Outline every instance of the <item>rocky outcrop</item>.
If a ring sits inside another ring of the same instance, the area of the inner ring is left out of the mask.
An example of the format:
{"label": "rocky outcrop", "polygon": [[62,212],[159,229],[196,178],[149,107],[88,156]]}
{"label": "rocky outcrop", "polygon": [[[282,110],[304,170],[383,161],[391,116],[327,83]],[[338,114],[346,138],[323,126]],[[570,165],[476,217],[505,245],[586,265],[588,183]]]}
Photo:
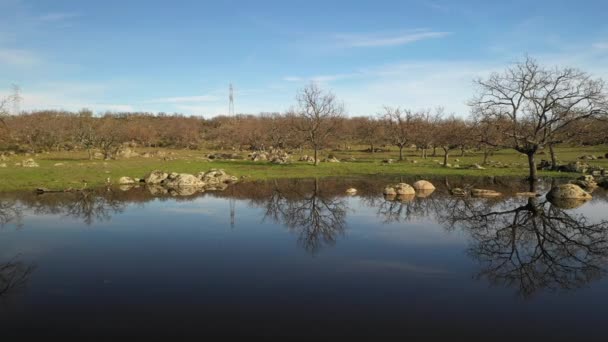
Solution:
{"label": "rocky outcrop", "polygon": [[291,158],[289,154],[287,152],[280,150],[271,150],[271,151],[268,158],[272,164],[277,164],[279,165],[288,164],[291,162]]}
{"label": "rocky outcrop", "polygon": [[415,195],[415,189],[410,185],[406,183],[399,183],[394,187],[397,195]]}
{"label": "rocky outcrop", "polygon": [[425,190],[434,190],[436,189],[434,185],[430,182],[425,180],[421,180],[414,182],[412,186],[416,191]]}
{"label": "rocky outcrop", "polygon": [[304,155],[299,158],[299,161],[311,163],[314,163],[315,161],[314,157],[312,156]]}
{"label": "rocky outcrop", "polygon": [[394,160],[392,159],[386,159],[382,160],[382,163],[385,164],[393,164],[394,162]]}
{"label": "rocky outcrop", "polygon": [[386,186],[383,191],[383,195],[388,196],[396,196],[397,194],[397,193],[394,187],[390,186]]}
{"label": "rocky outcrop", "polygon": [[117,153],[117,156],[121,158],[126,158],[126,159],[140,156],[141,155],[130,148],[129,149],[128,147],[121,150]]}
{"label": "rocky outcrop", "polygon": [[555,199],[570,199],[589,200],[593,197],[579,186],[574,184],[563,184],[553,187],[547,195],[548,200]]}
{"label": "rocky outcrop", "polygon": [[32,158],[24,160],[21,164],[22,167],[32,168],[35,167],[39,167],[39,164],[34,161],[35,160],[31,159]]}
{"label": "rocky outcrop", "polygon": [[144,182],[147,184],[161,184],[169,175],[163,171],[155,170],[151,172],[144,178]]}
{"label": "rocky outcrop", "polygon": [[[142,181],[146,183],[146,186],[152,195],[161,195],[168,194],[178,196],[187,196],[192,195],[198,192],[220,190],[226,189],[229,185],[238,181],[237,177],[227,174],[223,169],[212,169],[206,172],[200,172],[194,175],[186,173],[167,173],[163,171],[156,170],[147,175]],[[120,184],[129,185],[138,184],[140,180],[128,177],[122,177],[118,180]]]}
{"label": "rocky outcrop", "polygon": [[203,182],[204,182],[207,187],[216,187],[222,184],[229,184],[236,183],[239,179],[235,176],[229,175],[222,169],[212,169],[207,172],[198,172],[197,177]]}
{"label": "rocky outcrop", "polygon": [[206,185],[202,180],[191,174],[181,173],[171,173],[166,179],[162,181],[162,185],[167,187],[173,189],[184,187],[197,188],[202,188]]}
{"label": "rocky outcrop", "polygon": [[589,192],[593,191],[594,189],[598,187],[598,185],[592,175],[584,175],[568,183],[576,185]]}
{"label": "rocky outcrop", "polygon": [[139,183],[139,180],[136,181],[136,180],[130,177],[120,177],[118,181],[118,184],[121,185],[127,185]]}
{"label": "rocky outcrop", "polygon": [[268,161],[268,153],[263,151],[256,151],[251,154],[250,157],[252,161]]}
{"label": "rocky outcrop", "polygon": [[485,170],[485,168],[478,164],[474,164],[469,168],[474,169],[481,170]]}
{"label": "rocky outcrop", "polygon": [[578,159],[585,160],[597,160],[597,157],[594,155],[582,155],[581,157],[580,155]]}
{"label": "rocky outcrop", "polygon": [[585,173],[589,167],[589,165],[585,163],[578,161],[577,162],[573,162],[568,164],[559,166],[557,170],[564,172],[572,172]]}
{"label": "rocky outcrop", "polygon": [[340,160],[335,157],[336,156],[331,155],[329,156],[323,160],[323,162],[332,163],[340,163]]}

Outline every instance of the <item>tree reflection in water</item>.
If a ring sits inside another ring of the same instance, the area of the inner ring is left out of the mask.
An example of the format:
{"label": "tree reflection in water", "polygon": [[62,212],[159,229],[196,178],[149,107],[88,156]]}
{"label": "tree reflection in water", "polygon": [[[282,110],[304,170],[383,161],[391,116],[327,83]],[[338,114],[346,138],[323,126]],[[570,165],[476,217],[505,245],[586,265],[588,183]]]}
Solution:
{"label": "tree reflection in water", "polygon": [[[123,211],[129,203],[145,203],[153,200],[188,201],[203,196],[245,200],[255,207],[263,208],[263,219],[282,224],[298,235],[298,244],[313,255],[323,247],[334,245],[338,237],[346,231],[347,201],[343,194],[346,187],[355,186],[359,191],[353,203],[375,209],[379,219],[385,223],[405,222],[419,218],[443,225],[449,229],[463,229],[472,240],[467,253],[482,265],[477,277],[489,280],[491,283],[515,287],[522,296],[529,296],[539,291],[577,288],[601,277],[604,272],[603,267],[608,260],[608,220],[593,224],[575,211],[563,210],[541,198],[522,199],[507,196],[491,199],[460,198],[449,195],[447,182],[443,188],[440,181],[433,181],[439,188],[426,198],[405,198],[401,201],[382,199],[381,192],[384,185],[394,183],[395,179],[366,179],[282,180],[238,184],[231,191],[199,194],[180,198],[153,196],[142,188],[123,192],[105,190],[79,193],[46,194],[39,196],[30,193],[14,198],[7,196],[0,198],[0,226],[15,222],[19,223],[24,213],[64,215],[83,220],[87,224],[111,219],[112,214]],[[491,188],[504,193],[528,189],[528,185],[517,181],[478,178],[472,179],[451,179],[450,184],[460,182],[459,187],[467,185]],[[602,196],[593,194],[596,200],[601,200]],[[399,181],[413,182],[407,179]]]}
{"label": "tree reflection in water", "polygon": [[25,286],[31,274],[35,270],[34,266],[26,264],[16,257],[8,261],[0,264],[0,299],[3,299],[22,288]]}
{"label": "tree reflection in water", "polygon": [[496,203],[483,200],[457,199],[447,202],[442,217],[448,228],[461,227],[472,237],[472,244],[468,251],[471,256],[483,265],[476,277],[487,279],[490,283],[515,287],[520,295],[527,297],[541,290],[564,290],[578,288],[602,276],[608,255],[608,220],[590,224],[583,215],[562,210],[543,199],[531,198],[524,201],[509,200]]}
{"label": "tree reflection in water", "polygon": [[18,228],[22,226],[23,211],[20,205],[16,200],[12,199],[0,199],[0,228],[1,228],[13,222]]}
{"label": "tree reflection in water", "polygon": [[334,245],[338,235],[344,233],[346,226],[346,213],[347,209],[346,202],[339,196],[325,191],[319,185],[319,181],[315,179],[313,185],[302,187],[302,182],[296,182],[293,187],[282,188],[276,183],[268,200],[265,204],[265,214],[264,219],[270,219],[276,222],[284,224],[289,229],[299,233],[299,244],[313,255],[325,245]]}

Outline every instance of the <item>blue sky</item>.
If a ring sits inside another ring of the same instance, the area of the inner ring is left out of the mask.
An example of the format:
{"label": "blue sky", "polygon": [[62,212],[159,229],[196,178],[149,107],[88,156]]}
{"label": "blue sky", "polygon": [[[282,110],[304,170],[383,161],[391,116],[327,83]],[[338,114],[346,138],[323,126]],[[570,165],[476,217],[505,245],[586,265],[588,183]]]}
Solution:
{"label": "blue sky", "polygon": [[608,80],[608,1],[449,1],[443,0],[377,1],[152,1],[0,0],[0,95],[8,93],[13,82],[22,88],[22,109],[46,108],[76,110],[85,107],[96,111],[123,110],[178,112],[209,117],[227,112],[228,85],[232,82],[236,90],[236,112],[257,113],[264,111],[284,111],[294,104],[296,91],[312,81],[332,91],[344,102],[350,115],[374,115],[385,105],[418,109],[444,106],[447,111],[463,115],[468,113],[466,102],[474,92],[472,79],[500,69],[528,54],[545,64],[574,66]]}

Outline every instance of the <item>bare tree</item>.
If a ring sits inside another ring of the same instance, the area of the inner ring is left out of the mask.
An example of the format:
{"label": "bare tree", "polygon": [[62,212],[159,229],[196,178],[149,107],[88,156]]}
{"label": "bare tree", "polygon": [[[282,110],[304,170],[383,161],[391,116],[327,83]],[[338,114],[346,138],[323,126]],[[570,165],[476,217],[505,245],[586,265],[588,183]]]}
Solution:
{"label": "bare tree", "polygon": [[502,73],[495,73],[485,80],[480,79],[475,81],[479,88],[477,96],[469,102],[476,112],[483,116],[499,119],[508,119],[509,127],[503,132],[507,137],[505,145],[527,155],[530,169],[529,177],[536,180],[536,171],[535,156],[538,150],[554,142],[558,134],[577,121],[597,116],[606,115],[606,96],[604,82],[600,79],[594,79],[584,72],[571,68],[556,68],[552,69],[541,66],[533,59],[528,58],[508,68]]}
{"label": "bare tree", "polygon": [[298,130],[302,132],[305,140],[310,143],[314,151],[315,166],[319,164],[318,151],[326,145],[328,140],[335,131],[337,127],[344,115],[344,110],[343,105],[338,102],[334,94],[322,90],[315,84],[311,84],[300,91],[297,97],[298,107],[296,110],[295,125]]}
{"label": "bare tree", "polygon": [[444,150],[444,160],[443,165],[448,167],[449,152],[462,146],[466,141],[468,134],[468,128],[465,121],[453,115],[445,119],[444,119],[437,123],[437,130],[435,138],[436,140],[436,145],[440,147]]}
{"label": "bare tree", "polygon": [[384,107],[385,112],[384,115],[386,121],[389,138],[395,146],[399,147],[399,160],[403,161],[403,149],[407,144],[411,143],[413,132],[413,122],[414,114],[409,110],[402,110],[399,108]]}
{"label": "bare tree", "polygon": [[439,123],[443,115],[444,110],[443,107],[437,107],[434,112],[427,110],[416,113],[413,123],[413,132],[412,139],[418,149],[420,149],[422,158],[426,159],[428,150],[436,145],[436,136]]}
{"label": "bare tree", "polygon": [[370,152],[374,155],[376,148],[384,138],[383,125],[382,121],[378,118],[372,117],[359,117],[351,119],[354,123],[355,134],[358,140],[363,143],[370,145]]}

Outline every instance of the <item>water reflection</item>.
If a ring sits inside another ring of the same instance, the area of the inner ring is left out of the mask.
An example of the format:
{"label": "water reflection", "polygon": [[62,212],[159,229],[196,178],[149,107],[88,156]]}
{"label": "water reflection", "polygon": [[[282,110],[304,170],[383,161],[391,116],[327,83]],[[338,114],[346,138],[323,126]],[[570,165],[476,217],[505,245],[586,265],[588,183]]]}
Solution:
{"label": "water reflection", "polygon": [[14,294],[25,287],[30,276],[35,269],[33,265],[30,265],[19,259],[19,255],[9,260],[0,264],[0,300],[4,300],[10,295]]}
{"label": "water reflection", "polygon": [[0,202],[0,228],[12,223],[18,227],[22,227],[22,221],[23,215],[22,210],[19,204],[16,200],[12,199],[2,199]]}
{"label": "water reflection", "polygon": [[[375,222],[402,227],[417,219],[444,226],[447,232],[462,231],[469,237],[468,255],[480,265],[475,277],[497,285],[512,287],[522,296],[526,297],[543,290],[561,290],[578,288],[602,277],[608,256],[608,221],[591,222],[580,210],[565,210],[548,202],[544,197],[524,198],[513,196],[517,192],[535,190],[545,193],[551,185],[540,182],[532,186],[520,180],[511,178],[471,178],[461,177],[448,180],[432,180],[438,189],[431,194],[404,199],[383,198],[381,192],[386,184],[401,182],[413,183],[415,179],[400,178],[279,180],[238,184],[226,191],[199,193],[177,198],[165,193],[159,195],[143,187],[124,191],[116,189],[102,189],[92,192],[35,194],[25,193],[0,195],[0,225],[23,222],[30,215],[60,215],[70,217],[88,225],[110,220],[113,216],[129,210],[128,206],[133,203],[143,204],[153,201],[171,201],[168,205],[179,206],[181,202],[207,197],[229,199],[231,204],[221,207],[229,210],[232,223],[236,215],[234,201],[246,203],[255,210],[261,221],[280,224],[297,235],[298,245],[311,254],[318,254],[323,248],[335,245],[343,235],[348,235],[348,213],[361,208],[371,208],[376,215]],[[457,186],[462,188],[481,187],[496,190],[506,195],[498,198],[485,199],[451,196],[448,188]],[[13,262],[6,266],[17,280],[6,284],[17,284],[32,272],[25,266]],[[345,197],[344,190],[354,186],[358,191],[356,197]],[[600,189],[594,195],[594,201],[605,201],[606,193]]]}
{"label": "water reflection", "polygon": [[283,224],[289,229],[298,233],[300,245],[312,254],[316,253],[322,246],[335,244],[337,236],[343,233],[346,227],[346,219],[347,206],[345,200],[319,186],[319,180],[315,179],[311,187],[301,187],[298,180],[284,188],[279,186],[278,182],[274,181],[272,191],[267,201],[264,205],[265,211],[264,219],[268,219]]}
{"label": "water reflection", "polygon": [[591,281],[599,279],[603,274],[608,255],[608,220],[590,224],[582,214],[571,213],[553,205],[544,199],[529,198],[523,202],[515,200],[492,203],[487,201],[457,200],[448,203],[441,217],[449,229],[463,229],[470,235],[472,242],[467,252],[482,265],[476,277],[486,279],[491,283],[516,288],[519,294],[525,297],[530,296],[540,290],[562,290],[579,288]]}

